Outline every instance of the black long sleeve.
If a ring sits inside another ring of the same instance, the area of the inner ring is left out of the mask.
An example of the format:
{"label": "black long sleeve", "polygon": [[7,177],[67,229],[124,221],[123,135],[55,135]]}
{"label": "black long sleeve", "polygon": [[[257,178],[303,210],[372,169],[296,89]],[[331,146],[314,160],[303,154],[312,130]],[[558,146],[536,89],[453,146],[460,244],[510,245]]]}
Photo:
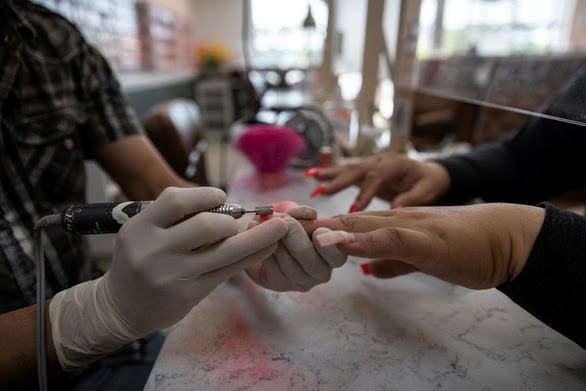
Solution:
{"label": "black long sleeve", "polygon": [[[516,133],[505,137],[499,141],[476,148],[466,155],[437,160],[449,170],[452,183],[450,191],[441,203],[446,204],[457,204],[479,197],[487,201],[496,201],[535,204],[586,184],[586,127],[548,119],[533,117]],[[584,90],[586,86],[586,69],[554,98],[545,113],[586,123]]]}
{"label": "black long sleeve", "polygon": [[543,225],[524,268],[515,280],[497,288],[537,318],[586,349],[586,318],[583,313],[586,306],[586,218],[573,213],[559,210],[545,203],[546,214]]}
{"label": "black long sleeve", "polygon": [[533,118],[518,132],[497,142],[478,147],[466,155],[442,159],[438,161],[447,168],[451,178],[451,190],[441,202],[448,204],[458,204],[479,197],[487,201],[494,201],[535,204],[586,184],[586,127],[538,118]]}

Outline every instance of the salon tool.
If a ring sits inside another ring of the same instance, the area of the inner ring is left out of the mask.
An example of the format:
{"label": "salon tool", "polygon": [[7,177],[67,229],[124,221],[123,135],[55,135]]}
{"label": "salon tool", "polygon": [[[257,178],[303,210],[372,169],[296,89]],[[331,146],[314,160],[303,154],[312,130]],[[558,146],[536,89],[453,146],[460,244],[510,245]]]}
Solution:
{"label": "salon tool", "polygon": [[[130,201],[119,203],[101,203],[72,205],[63,210],[63,212],[57,215],[59,219],[59,223],[65,231],[72,233],[81,235],[114,233],[118,232],[123,224],[131,218],[148,207],[154,201]],[[238,204],[224,204],[207,211],[211,213],[225,214],[237,219],[248,213],[253,213],[260,216],[269,215],[273,213],[273,208],[270,206],[259,206],[252,209],[246,209]]]}
{"label": "salon tool", "polygon": [[[119,203],[101,203],[72,205],[66,208],[60,213],[45,216],[39,219],[34,227],[35,259],[37,279],[36,338],[39,390],[44,391],[48,389],[47,376],[46,350],[45,279],[45,264],[41,233],[43,229],[60,225],[65,231],[75,234],[101,234],[118,232],[124,223],[134,216],[147,208],[154,201],[131,201]],[[229,215],[237,219],[248,213],[253,213],[262,217],[273,214],[273,206],[259,206],[249,210],[238,204],[223,204],[210,210],[206,212]]]}

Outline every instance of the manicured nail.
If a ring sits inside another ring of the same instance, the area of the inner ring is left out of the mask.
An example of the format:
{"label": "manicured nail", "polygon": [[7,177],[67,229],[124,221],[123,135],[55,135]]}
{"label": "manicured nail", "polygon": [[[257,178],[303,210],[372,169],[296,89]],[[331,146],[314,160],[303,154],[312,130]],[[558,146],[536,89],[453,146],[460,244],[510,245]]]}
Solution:
{"label": "manicured nail", "polygon": [[359,209],[356,202],[355,202],[350,206],[349,213],[354,213],[359,211]]}
{"label": "manicured nail", "polygon": [[350,243],[355,240],[355,236],[352,234],[345,231],[329,231],[317,236],[315,240],[320,247],[325,247],[340,244],[345,244]]}
{"label": "manicured nail", "polygon": [[313,168],[311,168],[305,171],[304,176],[307,177],[314,177],[320,174],[320,169],[315,167]]}
{"label": "manicured nail", "polygon": [[270,219],[272,217],[268,214],[262,214],[264,215],[260,215],[259,217],[261,221],[266,221]]}
{"label": "manicured nail", "polygon": [[326,189],[325,185],[320,185],[316,187],[310,195],[312,199],[322,194]]}
{"label": "manicured nail", "polygon": [[368,263],[364,263],[360,265],[360,269],[361,268],[364,275],[371,275],[372,273],[370,269],[370,264]]}

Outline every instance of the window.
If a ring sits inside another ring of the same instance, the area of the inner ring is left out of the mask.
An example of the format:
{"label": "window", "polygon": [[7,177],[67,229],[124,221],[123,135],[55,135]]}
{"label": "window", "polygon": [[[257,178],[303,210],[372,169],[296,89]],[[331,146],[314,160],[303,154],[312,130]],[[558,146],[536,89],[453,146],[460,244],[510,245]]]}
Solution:
{"label": "window", "polygon": [[575,0],[569,0],[486,0],[422,0],[418,47],[418,57],[429,57],[433,55],[458,54],[476,54],[488,56],[499,56],[515,54],[532,54],[553,53],[567,51],[570,44],[569,39]]}
{"label": "window", "polygon": [[[326,36],[328,11],[326,4],[321,0],[251,0],[251,9],[252,66],[260,68],[309,68],[321,64],[324,37]],[[307,26],[309,19],[314,21]]]}

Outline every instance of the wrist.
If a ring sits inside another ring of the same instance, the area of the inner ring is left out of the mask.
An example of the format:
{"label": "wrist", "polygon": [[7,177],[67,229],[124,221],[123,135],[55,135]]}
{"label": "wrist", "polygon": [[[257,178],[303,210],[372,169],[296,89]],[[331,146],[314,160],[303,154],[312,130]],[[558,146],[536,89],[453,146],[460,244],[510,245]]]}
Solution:
{"label": "wrist", "polygon": [[514,238],[513,249],[509,278],[506,282],[514,280],[521,272],[524,268],[543,224],[545,217],[545,211],[543,208],[530,206],[515,206],[519,212],[517,217],[519,223],[516,230],[510,235]]}
{"label": "wrist", "polygon": [[86,366],[104,356],[139,337],[119,313],[110,294],[108,287],[108,274],[100,278],[80,284],[59,293],[52,300],[49,309],[54,346],[61,366],[64,370],[71,371]]}
{"label": "wrist", "polygon": [[436,201],[443,197],[450,191],[451,183],[451,177],[448,170],[445,166],[440,163],[434,161],[424,162],[430,172],[434,182],[435,186],[435,197],[434,201]]}

